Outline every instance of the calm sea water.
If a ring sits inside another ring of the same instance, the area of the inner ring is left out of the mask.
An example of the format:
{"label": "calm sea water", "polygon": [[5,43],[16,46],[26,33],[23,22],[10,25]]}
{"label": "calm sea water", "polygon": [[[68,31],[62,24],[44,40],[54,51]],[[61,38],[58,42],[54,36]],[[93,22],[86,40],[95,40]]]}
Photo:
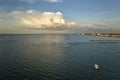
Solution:
{"label": "calm sea water", "polygon": [[[96,37],[90,36],[70,35],[0,35],[0,80],[120,80],[120,43],[103,43],[91,42],[88,40],[120,40],[119,38],[114,38]],[[101,70],[97,71],[94,68],[94,64],[99,64]]]}

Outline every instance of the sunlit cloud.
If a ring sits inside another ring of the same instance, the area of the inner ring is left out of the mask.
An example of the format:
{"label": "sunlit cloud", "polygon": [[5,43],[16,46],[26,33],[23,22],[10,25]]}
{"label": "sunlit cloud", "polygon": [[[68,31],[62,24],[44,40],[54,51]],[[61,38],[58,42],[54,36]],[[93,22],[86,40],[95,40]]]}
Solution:
{"label": "sunlit cloud", "polygon": [[30,28],[40,28],[44,29],[57,30],[57,29],[60,30],[58,29],[62,30],[63,28],[63,30],[71,27],[75,27],[79,25],[78,24],[77,22],[66,22],[64,18],[62,13],[60,12],[41,12],[32,10],[29,10],[25,11],[15,11],[9,14],[16,18],[19,23]]}
{"label": "sunlit cloud", "polygon": [[[86,23],[87,24],[82,24],[82,21],[80,22],[79,23],[73,20],[72,22],[71,20],[68,22],[65,17],[64,19],[64,14],[61,12],[60,11],[56,12],[42,12],[34,10],[28,10],[24,11],[14,11],[9,13],[2,11],[5,13],[0,13],[0,27],[1,33],[13,33],[11,32],[18,33],[66,33],[64,32],[72,33],[89,32],[117,32],[115,31],[119,32],[120,28],[119,26],[120,24],[119,22],[120,20],[119,18],[115,18],[115,17],[110,19],[109,17],[110,20],[106,21],[109,23],[104,23],[104,21],[102,22],[96,21],[98,20],[92,21],[92,20]],[[96,17],[96,19],[99,19],[99,17]]]}

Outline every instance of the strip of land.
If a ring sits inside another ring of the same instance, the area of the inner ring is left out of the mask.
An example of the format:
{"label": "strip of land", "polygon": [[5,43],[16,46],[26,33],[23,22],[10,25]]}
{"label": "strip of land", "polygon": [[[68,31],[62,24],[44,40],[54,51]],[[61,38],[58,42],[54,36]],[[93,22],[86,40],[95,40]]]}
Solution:
{"label": "strip of land", "polygon": [[113,33],[80,33],[80,35],[87,35],[96,36],[107,37],[111,37],[120,38],[120,33],[115,33],[117,34]]}

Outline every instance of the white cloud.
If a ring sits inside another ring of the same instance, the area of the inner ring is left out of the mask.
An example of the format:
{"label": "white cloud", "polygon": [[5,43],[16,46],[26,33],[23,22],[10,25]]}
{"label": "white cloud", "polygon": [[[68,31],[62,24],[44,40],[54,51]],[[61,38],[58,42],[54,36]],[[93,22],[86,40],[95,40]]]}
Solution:
{"label": "white cloud", "polygon": [[61,0],[22,0],[20,1],[31,3],[31,4],[39,1],[45,1],[53,3],[60,2],[64,2]]}
{"label": "white cloud", "polygon": [[30,14],[34,12],[34,10],[30,10],[26,11],[26,13]]}
{"label": "white cloud", "polygon": [[64,2],[61,0],[45,0],[52,3],[59,2]]}
{"label": "white cloud", "polygon": [[69,27],[73,27],[76,26],[74,27],[78,26],[78,23],[77,22],[71,22],[67,23],[67,26]]}
{"label": "white cloud", "polygon": [[28,27],[29,28],[39,28],[46,29],[55,30],[53,29],[57,30],[61,29],[60,30],[64,29],[62,30],[72,27],[77,26],[79,25],[75,22],[66,22],[64,18],[63,19],[63,14],[60,12],[41,12],[32,10],[28,10],[26,11],[15,11],[10,14],[11,15],[15,17],[19,23],[23,24],[23,25]]}
{"label": "white cloud", "polygon": [[98,28],[96,29],[104,28],[105,25],[92,23],[90,24],[88,24],[87,27],[90,28]]}

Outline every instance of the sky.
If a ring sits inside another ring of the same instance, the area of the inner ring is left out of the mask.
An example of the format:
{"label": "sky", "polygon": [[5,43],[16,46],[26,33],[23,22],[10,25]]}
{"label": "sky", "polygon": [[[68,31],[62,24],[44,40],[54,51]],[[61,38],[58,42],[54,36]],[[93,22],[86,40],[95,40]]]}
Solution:
{"label": "sky", "polygon": [[120,0],[0,0],[0,34],[34,34],[47,33],[45,34],[52,33],[82,33],[80,32],[89,33],[120,33],[120,4],[119,6]]}

